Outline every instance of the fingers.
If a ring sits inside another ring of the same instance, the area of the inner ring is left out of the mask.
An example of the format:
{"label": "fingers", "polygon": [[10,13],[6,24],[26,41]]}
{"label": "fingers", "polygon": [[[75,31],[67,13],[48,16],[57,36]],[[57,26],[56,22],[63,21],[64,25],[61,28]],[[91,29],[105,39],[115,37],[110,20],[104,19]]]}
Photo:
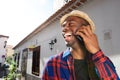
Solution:
{"label": "fingers", "polygon": [[76,35],[80,35],[82,37],[86,37],[84,36],[88,37],[92,35],[93,35],[93,33],[89,25],[87,26],[83,26],[78,29],[76,33]]}
{"label": "fingers", "polygon": [[91,26],[83,26],[81,27],[77,30],[76,35],[77,35],[81,36],[84,42],[86,48],[89,52],[94,54],[95,53],[99,50],[100,50],[100,48],[98,42],[97,37],[92,31],[90,27]]}

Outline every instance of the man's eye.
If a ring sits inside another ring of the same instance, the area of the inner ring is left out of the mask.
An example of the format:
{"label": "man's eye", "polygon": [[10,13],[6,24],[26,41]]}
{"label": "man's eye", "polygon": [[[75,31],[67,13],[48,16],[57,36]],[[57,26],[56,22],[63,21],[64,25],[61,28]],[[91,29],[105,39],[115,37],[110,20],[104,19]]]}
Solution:
{"label": "man's eye", "polygon": [[63,27],[65,27],[65,25],[60,26]]}
{"label": "man's eye", "polygon": [[71,27],[75,25],[72,23],[69,24],[70,28]]}
{"label": "man's eye", "polygon": [[71,37],[73,35],[68,35],[66,36]]}

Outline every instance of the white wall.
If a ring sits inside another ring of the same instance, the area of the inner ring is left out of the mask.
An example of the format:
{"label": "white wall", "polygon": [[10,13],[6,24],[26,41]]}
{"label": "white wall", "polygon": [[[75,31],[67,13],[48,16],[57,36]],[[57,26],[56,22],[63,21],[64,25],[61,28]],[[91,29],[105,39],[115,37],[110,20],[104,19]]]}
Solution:
{"label": "white wall", "polygon": [[4,49],[5,41],[7,41],[8,38],[4,37],[0,37],[0,63],[1,63],[5,62],[2,60],[2,55],[6,55],[6,46]]}
{"label": "white wall", "polygon": [[[61,29],[59,23],[59,21],[55,21],[57,22],[52,23],[49,25],[48,26],[50,27],[48,27],[43,30],[38,34],[35,36],[33,37],[36,37],[38,40],[38,45],[42,46],[41,47],[41,49],[40,60],[41,58],[40,62],[41,60],[40,67],[41,70],[40,71],[42,75],[43,69],[48,58],[50,58],[50,56],[52,56],[61,52],[65,50],[66,46],[65,46],[63,38],[61,33]],[[57,41],[57,42],[54,46],[53,50],[51,51],[49,47],[50,40],[55,39],[56,37]]]}
{"label": "white wall", "polygon": [[[116,67],[117,72],[119,75],[120,77],[120,61],[119,63],[120,57],[120,36],[119,38],[120,30],[119,32],[120,28],[120,0],[90,0],[90,2],[86,3],[83,7],[79,8],[79,9],[88,13],[95,23],[96,25],[96,33],[98,36],[99,42],[102,50],[104,51],[105,55],[107,55],[112,61]],[[105,36],[105,33],[109,33],[107,34]]]}
{"label": "white wall", "polygon": [[[57,22],[52,23],[49,25],[47,26],[50,26],[46,28],[39,33],[35,35],[35,36],[30,39],[25,43],[15,50],[15,52],[19,52],[21,53],[20,62],[18,70],[21,70],[21,64],[22,54],[22,50],[24,50],[24,49],[29,47],[27,46],[33,45],[37,46],[41,46],[40,53],[40,74],[39,78],[40,77],[43,71],[43,69],[45,65],[45,64],[49,57],[61,52],[65,50],[66,48],[65,44],[64,43],[63,36],[62,38],[61,30],[60,26],[59,21],[55,21]],[[29,51],[28,53],[27,68],[27,73],[33,75],[31,74],[32,72],[32,54],[33,56],[32,52]],[[55,39],[56,37],[57,41],[57,42],[54,46],[53,50],[51,51],[49,47],[49,44],[52,39]]]}

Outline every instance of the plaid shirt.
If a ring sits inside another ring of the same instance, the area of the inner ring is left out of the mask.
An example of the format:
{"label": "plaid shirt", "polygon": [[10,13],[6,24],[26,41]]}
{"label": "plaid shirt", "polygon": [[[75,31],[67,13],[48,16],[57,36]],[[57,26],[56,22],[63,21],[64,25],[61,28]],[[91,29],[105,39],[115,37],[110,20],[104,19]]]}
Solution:
{"label": "plaid shirt", "polygon": [[[62,53],[51,58],[47,63],[42,76],[42,80],[77,80],[75,79],[74,64],[74,60],[69,50],[66,50],[66,51]],[[120,80],[118,77],[117,73],[116,73],[114,65],[112,63],[109,58],[105,56],[101,50],[99,51],[95,54],[94,55],[90,55],[87,57],[88,67],[89,74],[90,80]]]}

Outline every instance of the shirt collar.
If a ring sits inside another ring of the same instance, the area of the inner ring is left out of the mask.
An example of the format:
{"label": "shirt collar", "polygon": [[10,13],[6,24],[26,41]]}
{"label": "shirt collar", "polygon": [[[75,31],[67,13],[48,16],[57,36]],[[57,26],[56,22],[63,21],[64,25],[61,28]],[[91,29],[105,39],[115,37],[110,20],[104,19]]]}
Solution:
{"label": "shirt collar", "polygon": [[69,48],[67,48],[67,50],[63,52],[63,56],[61,57],[65,58],[69,56],[72,56]]}

